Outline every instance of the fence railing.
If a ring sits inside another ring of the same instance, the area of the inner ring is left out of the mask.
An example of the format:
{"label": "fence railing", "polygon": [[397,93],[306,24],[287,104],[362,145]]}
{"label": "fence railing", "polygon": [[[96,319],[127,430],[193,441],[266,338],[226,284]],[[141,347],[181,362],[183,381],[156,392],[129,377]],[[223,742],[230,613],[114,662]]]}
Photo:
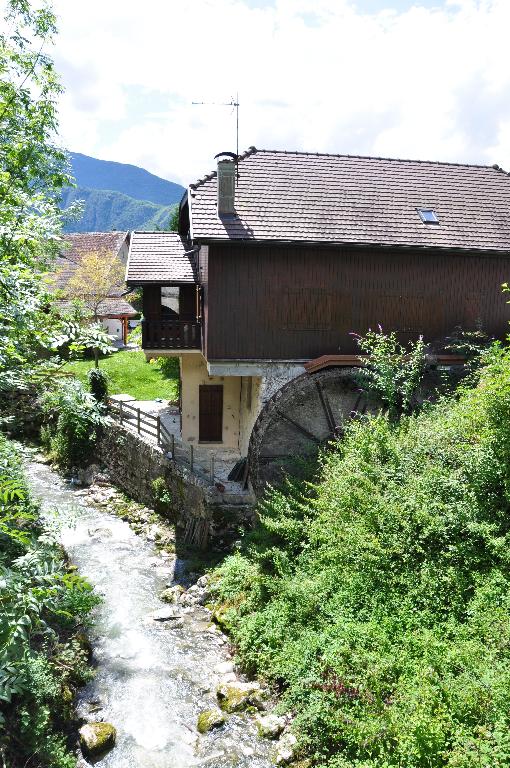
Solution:
{"label": "fence railing", "polygon": [[127,402],[109,398],[108,403],[110,416],[124,425],[134,429],[138,434],[152,438],[170,457],[174,461],[188,467],[192,473],[212,483],[215,483],[215,474],[214,455],[209,456],[208,467],[198,466],[196,459],[194,446],[190,444],[186,446],[170,432],[161,419],[160,415],[151,414]]}
{"label": "fence railing", "polygon": [[201,324],[197,321],[184,321],[177,319],[165,319],[148,317],[142,321],[142,349],[201,349]]}

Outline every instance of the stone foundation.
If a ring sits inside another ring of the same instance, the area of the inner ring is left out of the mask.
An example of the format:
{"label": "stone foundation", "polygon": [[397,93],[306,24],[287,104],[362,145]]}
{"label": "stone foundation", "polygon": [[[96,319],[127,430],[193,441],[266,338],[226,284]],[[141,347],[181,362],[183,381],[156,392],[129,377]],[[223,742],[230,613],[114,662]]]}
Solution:
{"label": "stone foundation", "polygon": [[98,459],[108,470],[112,483],[138,502],[153,507],[155,502],[153,484],[159,477],[163,479],[172,499],[173,522],[184,531],[184,543],[205,550],[211,537],[220,538],[240,525],[250,526],[255,514],[252,505],[228,500],[217,488],[194,474],[186,467],[173,461],[157,446],[147,443],[136,434],[114,421],[106,426],[98,447]]}

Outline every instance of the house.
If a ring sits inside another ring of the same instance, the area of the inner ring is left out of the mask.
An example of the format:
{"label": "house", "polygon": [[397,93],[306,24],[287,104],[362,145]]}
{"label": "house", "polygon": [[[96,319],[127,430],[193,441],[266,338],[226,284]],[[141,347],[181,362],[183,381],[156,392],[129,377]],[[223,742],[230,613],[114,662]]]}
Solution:
{"label": "house", "polygon": [[[83,257],[88,254],[94,253],[101,254],[107,261],[116,258],[126,265],[128,255],[130,236],[129,232],[107,232],[75,233],[65,235],[65,243],[60,256],[56,260],[54,273],[51,277],[50,290],[59,292],[63,306],[69,305],[69,300],[66,296],[66,289]],[[126,345],[129,325],[138,314],[137,310],[124,298],[127,291],[126,285],[113,286],[109,291],[109,295],[102,300],[97,309],[98,317],[104,327],[115,339],[120,344]]]}
{"label": "house", "polygon": [[[132,233],[126,283],[143,288],[143,347],[147,356],[171,355],[180,357],[182,432],[183,441],[230,447],[246,457],[252,430],[266,402],[287,383],[321,366],[324,355],[329,364],[353,364],[357,350],[353,332],[363,333],[379,324],[387,331],[396,331],[403,342],[422,334],[434,350],[444,351],[446,338],[459,326],[466,330],[481,327],[499,339],[507,335],[509,313],[500,285],[510,278],[510,177],[498,167],[325,154],[258,150],[252,147],[237,159],[220,154],[216,171],[190,185],[180,204],[179,233]],[[178,291],[178,306],[170,307],[164,291]],[[285,417],[303,434],[310,430]]]}

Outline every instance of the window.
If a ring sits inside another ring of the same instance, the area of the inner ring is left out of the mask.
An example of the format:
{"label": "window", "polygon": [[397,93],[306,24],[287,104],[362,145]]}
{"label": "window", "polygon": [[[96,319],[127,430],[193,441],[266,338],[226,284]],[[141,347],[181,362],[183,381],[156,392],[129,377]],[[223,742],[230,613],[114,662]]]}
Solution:
{"label": "window", "polygon": [[439,220],[436,213],[433,209],[428,209],[418,208],[417,210],[421,219],[423,223],[428,224],[439,224]]}

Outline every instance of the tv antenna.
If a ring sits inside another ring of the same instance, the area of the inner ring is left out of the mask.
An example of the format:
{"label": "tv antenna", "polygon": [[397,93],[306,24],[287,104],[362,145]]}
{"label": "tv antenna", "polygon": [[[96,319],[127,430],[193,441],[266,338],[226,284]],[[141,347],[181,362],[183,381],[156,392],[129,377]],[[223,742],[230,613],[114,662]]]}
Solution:
{"label": "tv antenna", "polygon": [[232,107],[232,112],[235,108],[236,114],[236,172],[237,182],[239,178],[238,164],[239,152],[239,96],[237,92],[235,98],[232,98],[230,102],[211,102],[201,101],[199,102],[193,101],[191,105],[201,105],[224,106]]}

